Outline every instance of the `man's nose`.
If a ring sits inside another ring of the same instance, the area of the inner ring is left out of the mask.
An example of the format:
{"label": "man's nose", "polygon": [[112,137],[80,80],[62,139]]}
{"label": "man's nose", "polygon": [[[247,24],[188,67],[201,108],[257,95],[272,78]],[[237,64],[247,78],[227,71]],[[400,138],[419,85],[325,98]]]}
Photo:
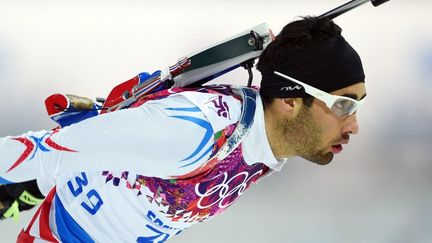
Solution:
{"label": "man's nose", "polygon": [[356,113],[355,113],[350,116],[347,117],[345,125],[343,129],[344,134],[345,133],[356,134],[359,132],[359,126],[357,120]]}

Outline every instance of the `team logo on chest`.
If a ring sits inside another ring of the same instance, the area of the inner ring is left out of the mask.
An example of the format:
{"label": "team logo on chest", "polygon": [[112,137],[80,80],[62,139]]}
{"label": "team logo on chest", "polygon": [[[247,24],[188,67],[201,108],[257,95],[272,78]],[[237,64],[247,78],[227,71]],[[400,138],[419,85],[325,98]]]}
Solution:
{"label": "team logo on chest", "polygon": [[217,178],[223,175],[223,179],[220,184],[210,187],[204,188],[206,183],[200,183],[195,186],[195,192],[200,198],[197,203],[197,207],[200,209],[205,209],[217,204],[220,209],[225,209],[236,201],[238,197],[240,197],[246,189],[249,184],[251,179],[256,178],[256,179],[262,174],[263,170],[260,170],[255,173],[251,175],[247,171],[241,172],[232,177],[228,179],[228,173],[226,172],[220,175],[213,177],[212,180]]}

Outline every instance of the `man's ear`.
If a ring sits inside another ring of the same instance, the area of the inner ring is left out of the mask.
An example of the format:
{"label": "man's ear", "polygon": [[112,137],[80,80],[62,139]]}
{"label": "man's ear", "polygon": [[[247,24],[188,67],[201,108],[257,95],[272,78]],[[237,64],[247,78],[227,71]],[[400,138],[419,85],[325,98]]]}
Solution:
{"label": "man's ear", "polygon": [[277,102],[281,113],[282,113],[289,117],[287,118],[291,118],[296,117],[303,103],[301,98],[278,98],[274,100]]}

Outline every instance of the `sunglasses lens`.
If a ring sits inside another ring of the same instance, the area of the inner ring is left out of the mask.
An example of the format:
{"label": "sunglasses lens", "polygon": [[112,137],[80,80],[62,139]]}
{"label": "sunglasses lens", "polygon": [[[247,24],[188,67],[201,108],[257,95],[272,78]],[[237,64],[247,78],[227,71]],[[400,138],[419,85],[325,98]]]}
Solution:
{"label": "sunglasses lens", "polygon": [[353,113],[357,107],[356,103],[352,100],[348,99],[338,98],[333,104],[331,108],[332,111],[338,116],[342,116],[349,115]]}

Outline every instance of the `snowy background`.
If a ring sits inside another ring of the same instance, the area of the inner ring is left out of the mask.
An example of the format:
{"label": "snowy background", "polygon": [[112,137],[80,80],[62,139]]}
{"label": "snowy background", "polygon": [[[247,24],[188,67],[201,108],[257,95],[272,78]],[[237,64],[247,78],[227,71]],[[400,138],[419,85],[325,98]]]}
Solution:
{"label": "snowy background", "polygon": [[[335,20],[344,29],[343,34],[362,56],[367,78],[368,100],[358,115],[361,133],[353,137],[351,145],[328,166],[320,166],[298,159],[290,161],[284,169],[254,186],[224,214],[208,222],[191,227],[170,242],[176,243],[257,242],[342,243],[432,243],[432,96],[432,2],[425,0],[393,0],[377,9],[367,4]],[[106,96],[113,86],[143,71],[151,71],[172,65],[181,57],[266,21],[275,33],[297,16],[318,15],[343,3],[343,0],[254,0],[220,1],[200,0],[168,1],[108,0],[102,1],[0,0],[0,136],[15,135],[28,130],[48,129],[55,125],[47,117],[44,106],[44,99],[54,93],[71,93],[89,97]],[[0,222],[0,242],[14,242],[20,229],[30,219],[31,213],[26,213],[18,225],[10,221]],[[219,79],[218,82],[245,83],[248,75],[244,70],[238,70]],[[261,77],[255,72],[255,84]]]}

